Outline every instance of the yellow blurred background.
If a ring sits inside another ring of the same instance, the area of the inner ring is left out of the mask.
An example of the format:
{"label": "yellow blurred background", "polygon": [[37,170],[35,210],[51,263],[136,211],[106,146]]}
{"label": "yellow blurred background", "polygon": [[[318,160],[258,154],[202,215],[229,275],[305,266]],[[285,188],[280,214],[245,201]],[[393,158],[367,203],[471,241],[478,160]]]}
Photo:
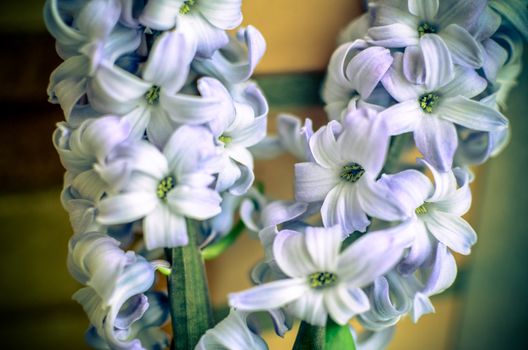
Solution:
{"label": "yellow blurred background", "polygon": [[[84,349],[83,334],[88,322],[80,306],[69,298],[80,287],[66,272],[67,242],[71,234],[67,216],[58,201],[63,171],[51,143],[54,124],[62,119],[60,107],[47,104],[46,85],[50,73],[60,62],[54,51],[54,41],[46,32],[41,19],[42,0],[26,0],[0,3],[0,38],[2,45],[0,60],[1,147],[0,152],[0,271],[2,278],[0,292],[1,334],[6,349]],[[425,316],[416,326],[407,318],[398,325],[395,338],[389,349],[522,349],[525,342],[519,337],[527,327],[527,255],[524,250],[528,243],[523,222],[528,197],[524,175],[528,165],[528,123],[525,119],[527,75],[525,68],[520,86],[513,92],[508,115],[513,120],[513,141],[506,153],[480,170],[478,180],[474,185],[474,206],[468,218],[481,236],[472,257],[460,260],[460,274],[455,286],[443,295],[434,298],[436,314]],[[268,44],[268,50],[257,71],[258,78],[271,101],[270,132],[274,129],[274,116],[285,111],[314,119],[317,125],[323,125],[325,118],[321,104],[314,96],[335,44],[337,35],[346,24],[362,12],[361,0],[246,0],[244,4],[245,24],[253,25],[263,32]],[[249,287],[248,269],[264,255],[260,245],[245,234],[225,255],[207,264],[212,299],[216,308],[225,307],[227,293]],[[290,199],[293,195],[293,159],[286,155],[275,160],[257,162],[255,170],[258,179],[263,181],[269,195],[275,198]],[[289,349],[295,337],[294,330],[282,339],[265,332],[271,349]]]}

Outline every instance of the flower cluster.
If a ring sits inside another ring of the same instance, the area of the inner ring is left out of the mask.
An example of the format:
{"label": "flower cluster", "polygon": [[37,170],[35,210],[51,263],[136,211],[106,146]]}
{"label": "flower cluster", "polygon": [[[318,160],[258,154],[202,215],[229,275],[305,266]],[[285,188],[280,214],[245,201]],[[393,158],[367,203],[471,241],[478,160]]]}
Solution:
{"label": "flower cluster", "polygon": [[[467,255],[478,238],[463,216],[471,206],[470,182],[473,177],[469,167],[483,162],[500,151],[508,141],[508,120],[501,112],[507,94],[519,73],[522,37],[528,35],[528,26],[519,13],[527,10],[523,2],[427,0],[370,1],[368,13],[351,23],[340,37],[341,44],[331,58],[322,92],[329,123],[313,133],[310,119],[303,127],[300,120],[290,115],[279,115],[279,134],[256,150],[256,154],[273,153],[280,149],[297,157],[301,163],[295,164],[295,201],[263,203],[261,210],[254,206],[247,226],[258,232],[267,258],[255,267],[252,274],[256,287],[229,295],[229,305],[245,312],[278,309],[313,326],[327,326],[330,319],[339,325],[346,325],[355,316],[362,327],[351,331],[358,347],[383,349],[390,340],[395,324],[407,314],[416,322],[422,315],[435,311],[429,297],[444,291],[454,282],[458,269],[452,252]],[[408,162],[403,155],[420,154],[417,163]]]}
{"label": "flower cluster", "polygon": [[[293,319],[321,328],[333,323],[344,327],[359,348],[385,348],[399,319],[408,314],[415,320],[435,310],[429,298],[452,285],[458,269],[452,253],[469,254],[478,237],[463,217],[471,205],[471,165],[479,164],[498,153],[508,141],[508,119],[500,112],[520,70],[522,43],[528,36],[523,0],[504,2],[496,0],[370,0],[368,13],[353,22],[341,35],[342,44],[331,57],[322,93],[330,122],[314,132],[311,121],[288,115],[278,116],[278,136],[266,138],[268,105],[259,87],[249,80],[267,45],[255,27],[242,28],[232,37],[225,32],[241,25],[241,0],[47,0],[44,12],[47,27],[57,41],[57,52],[64,61],[52,74],[48,91],[51,101],[60,104],[65,116],[52,138],[66,171],[61,201],[69,214],[74,233],[70,241],[68,266],[73,277],[85,286],[74,295],[88,315],[91,325],[86,337],[93,347],[105,349],[158,349],[168,346],[168,336],[158,328],[169,318],[169,297],[156,286],[156,272],[171,274],[171,265],[162,259],[165,248],[192,246],[189,228],[199,226],[201,247],[236,236],[234,217],[237,210],[246,228],[261,241],[266,257],[252,269],[253,288],[228,295],[231,314],[197,340],[196,349],[267,349],[254,324],[255,313],[264,312],[270,316],[280,337],[291,328]],[[284,150],[300,160],[295,166],[295,201],[270,201],[254,185],[253,156],[271,156]],[[407,162],[402,154],[416,149],[421,155],[417,162]],[[362,331],[346,327],[354,316],[362,326]]]}
{"label": "flower cluster", "polygon": [[169,338],[158,328],[168,320],[169,308],[167,293],[156,289],[156,271],[171,271],[168,263],[158,259],[163,257],[163,248],[186,246],[189,240],[187,221],[191,219],[201,222],[204,239],[221,234],[221,213],[224,206],[223,198],[244,196],[253,184],[253,157],[247,149],[266,137],[268,105],[258,85],[248,80],[267,47],[258,29],[248,26],[231,36],[226,32],[239,26],[242,20],[241,0],[162,0],[139,1],[125,0],[91,0],[81,1],[47,0],[44,10],[46,25],[56,40],[57,52],[64,61],[51,75],[48,91],[51,102],[60,104],[66,120],[58,124],[52,140],[66,169],[62,202],[69,214],[74,233],[70,243],[68,266],[72,275],[85,286],[73,296],[85,309],[91,324],[86,339],[96,348],[129,349],[165,348]]}

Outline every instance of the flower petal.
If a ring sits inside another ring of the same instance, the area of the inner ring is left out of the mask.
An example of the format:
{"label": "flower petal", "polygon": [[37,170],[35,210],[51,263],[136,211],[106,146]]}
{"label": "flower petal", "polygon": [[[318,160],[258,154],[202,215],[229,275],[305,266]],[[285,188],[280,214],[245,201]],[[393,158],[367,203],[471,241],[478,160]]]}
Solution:
{"label": "flower petal", "polygon": [[425,64],[423,55],[421,50],[419,46],[413,46],[409,46],[405,49],[403,59],[403,71],[404,75],[408,81],[418,84],[423,84],[425,81]]}
{"label": "flower petal", "polygon": [[417,45],[419,41],[417,29],[402,23],[394,23],[392,24],[369,28],[367,35],[367,40],[370,44],[390,48],[399,48],[413,45]]}
{"label": "flower petal", "polygon": [[242,0],[201,0],[196,4],[196,9],[201,12],[204,17],[213,25],[218,28],[225,30],[233,29],[239,26],[242,21],[242,14],[241,10]]}
{"label": "flower petal", "polygon": [[[284,273],[292,277],[305,278],[311,273],[321,271],[313,259],[308,248],[305,235],[297,231],[285,230],[281,230],[273,242],[273,255],[277,263],[277,264]],[[321,234],[321,231],[316,231],[316,234]]]}
{"label": "flower petal", "polygon": [[463,219],[455,215],[449,213],[433,210],[427,216],[426,227],[438,240],[454,251],[467,256],[471,252],[471,247],[477,242],[477,235],[471,226]]}
{"label": "flower petal", "polygon": [[409,12],[418,17],[426,21],[430,21],[436,18],[439,6],[439,0],[408,0],[408,6]]}
{"label": "flower petal", "polygon": [[472,199],[471,192],[469,185],[469,177],[467,173],[459,168],[455,169],[460,188],[455,190],[455,187],[451,185],[450,190],[438,200],[431,204],[435,209],[453,214],[459,216],[466,214],[470,207]]}
{"label": "flower petal", "polygon": [[448,47],[440,36],[436,34],[425,34],[420,40],[420,46],[424,58],[425,72],[425,86],[429,91],[433,91],[444,85],[453,79],[454,75],[454,65]]}
{"label": "flower petal", "polygon": [[257,286],[241,292],[231,293],[228,296],[230,306],[243,311],[249,311],[266,310],[281,307],[303,296],[309,289],[305,278],[297,278],[295,279],[288,279],[275,281]]}
{"label": "flower petal", "polygon": [[97,219],[98,222],[104,225],[109,225],[125,223],[129,223],[142,218],[152,212],[159,205],[159,201],[155,194],[156,193],[136,192],[125,193],[105,198],[97,205],[98,214]]}
{"label": "flower petal", "polygon": [[357,188],[354,184],[340,183],[329,192],[325,199],[321,208],[321,214],[323,223],[325,227],[331,227],[336,225],[340,226],[343,233],[347,235],[355,231],[364,232],[370,223],[361,205],[358,197]]}
{"label": "flower petal", "polygon": [[354,315],[366,312],[370,307],[369,300],[366,294],[359,288],[352,288],[347,291],[346,284],[342,283],[334,288],[331,288],[324,292],[324,302],[330,316],[338,325],[345,325]]}
{"label": "flower petal", "polygon": [[398,266],[398,272],[404,275],[408,275],[412,274],[426,262],[430,257],[432,253],[433,244],[424,222],[419,218],[415,218],[409,228],[409,230],[413,230],[414,240],[407,255],[404,258]]}
{"label": "flower petal", "polygon": [[305,244],[315,266],[321,271],[331,272],[336,270],[337,264],[337,259],[341,245],[342,237],[342,233],[339,226],[328,228],[307,227],[305,234]]}
{"label": "flower petal", "polygon": [[409,217],[413,216],[415,209],[424,203],[433,193],[433,187],[430,180],[425,175],[418,171],[413,169],[408,169],[393,175],[389,175],[383,174],[379,182],[386,184],[390,190],[392,195],[407,216]]}
{"label": "flower petal", "polygon": [[385,183],[373,180],[365,177],[358,182],[357,195],[362,209],[370,216],[387,221],[394,221],[402,219],[404,216],[403,210],[398,203],[389,188]]}
{"label": "flower petal", "polygon": [[414,137],[417,148],[432,165],[441,171],[447,171],[451,170],[454,155],[458,143],[458,139],[455,127],[451,122],[441,119],[435,116],[427,116],[420,121],[414,132]]}
{"label": "flower petal", "polygon": [[438,90],[438,91],[444,98],[449,97],[463,96],[469,98],[475,97],[485,90],[488,84],[486,80],[478,75],[478,74],[474,69],[457,66],[455,69],[455,75],[453,80]]}
{"label": "flower petal", "polygon": [[203,220],[211,218],[217,215],[221,212],[220,204],[222,199],[218,193],[208,188],[191,188],[190,186],[177,186],[167,194],[167,203],[172,212],[180,214],[187,217],[199,220]]}
{"label": "flower petal", "polygon": [[480,45],[468,31],[462,27],[456,24],[451,24],[443,29],[439,35],[440,35],[449,49],[454,62],[463,66],[475,68],[479,68],[483,65],[484,59],[482,50]]}
{"label": "flower petal", "polygon": [[171,248],[180,246],[184,246],[188,244],[188,240],[186,222],[184,217],[180,215],[171,212],[166,205],[159,205],[155,210],[145,217],[143,224],[144,237],[146,248],[150,250],[158,248]]}
{"label": "flower petal", "polygon": [[305,292],[302,297],[298,299],[286,306],[286,311],[296,318],[300,319],[314,325],[325,327],[328,315],[324,302],[324,294],[309,288]]}
{"label": "flower petal", "polygon": [[336,136],[342,129],[341,125],[335,121],[331,121],[327,125],[322,127],[316,132],[312,136],[309,141],[311,152],[316,162],[323,167],[328,168],[334,168],[342,163],[336,139]]}
{"label": "flower petal", "polygon": [[436,249],[434,262],[425,286],[422,292],[427,295],[433,295],[441,293],[453,284],[457,274],[457,265],[453,256],[443,243],[438,243]]}
{"label": "flower petal", "polygon": [[387,72],[383,78],[382,83],[385,88],[394,99],[400,102],[411,100],[418,100],[419,96],[425,92],[425,87],[422,85],[416,85],[407,80],[404,74],[403,58],[404,58],[402,53],[396,52],[394,55],[394,61],[392,67]]}
{"label": "flower petal", "polygon": [[423,116],[423,112],[420,107],[419,103],[417,99],[413,99],[398,103],[386,109],[379,113],[379,118],[383,119],[386,128],[389,135],[399,135],[408,132],[414,131]]}
{"label": "flower petal", "polygon": [[438,106],[437,113],[440,114],[445,119],[449,121],[474,130],[485,131],[497,131],[503,129],[508,126],[508,120],[500,112],[493,108],[476,101],[474,101],[462,96],[456,96],[458,97],[446,98],[440,106]]}
{"label": "flower petal", "polygon": [[297,163],[295,166],[295,199],[302,202],[309,202],[322,201],[326,196],[340,181],[338,172],[336,170],[324,168],[314,163]]}

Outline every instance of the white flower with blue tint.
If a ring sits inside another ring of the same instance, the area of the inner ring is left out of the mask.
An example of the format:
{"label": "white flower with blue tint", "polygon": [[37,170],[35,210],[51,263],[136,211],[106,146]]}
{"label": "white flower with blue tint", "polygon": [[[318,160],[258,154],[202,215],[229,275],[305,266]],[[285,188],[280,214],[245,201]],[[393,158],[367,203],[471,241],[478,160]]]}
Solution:
{"label": "white flower with blue tint", "polygon": [[231,309],[230,314],[213,328],[209,329],[201,338],[194,350],[210,350],[225,349],[236,350],[257,349],[267,350],[268,346],[263,339],[248,328],[247,319],[249,313],[233,309]]}
{"label": "white flower with blue tint", "polygon": [[[147,249],[182,246],[188,244],[186,217],[199,220],[204,220],[219,215],[221,198],[218,193],[208,187],[215,179],[213,174],[218,171],[218,158],[212,135],[203,127],[182,126],[170,138],[162,153],[152,145],[143,141],[117,149],[114,156],[117,161],[124,160],[128,162],[128,173],[118,179],[110,180],[119,191],[107,195],[98,205],[98,222],[105,225],[121,224],[143,219],[143,230]],[[105,168],[100,168],[101,175],[105,178]]]}
{"label": "white flower with blue tint", "polygon": [[458,67],[453,79],[444,85],[434,85],[429,88],[424,85],[416,85],[409,82],[403,74],[402,61],[402,53],[396,53],[394,63],[381,82],[394,99],[399,102],[380,113],[379,117],[385,120],[389,134],[396,135],[408,132],[413,132],[416,145],[427,161],[431,163],[441,171],[449,171],[452,167],[453,158],[458,144],[456,129],[454,123],[473,130],[493,132],[506,128],[509,121],[497,110],[487,105],[471,99],[485,90],[487,85],[486,80],[479,76],[473,69]]}
{"label": "white flower with blue tint", "polygon": [[[142,69],[142,79],[115,65],[101,65],[90,82],[87,91],[91,106],[100,112],[124,115],[131,125],[133,130],[133,134],[138,140],[144,136],[145,130],[150,141],[161,148],[179,124],[202,124],[215,118],[219,112],[220,102],[216,99],[178,93],[186,82],[188,75],[193,54],[188,48],[192,44],[183,33],[176,31],[168,31],[159,36],[154,43],[148,59]],[[196,83],[198,91],[202,92],[202,84],[200,80]]]}
{"label": "white flower with blue tint", "polygon": [[309,203],[323,201],[321,212],[322,219],[325,227],[339,225],[344,233],[348,234],[354,231],[365,231],[370,222],[367,215],[390,221],[401,219],[401,213],[392,199],[388,188],[376,180],[383,166],[387,152],[389,137],[381,120],[374,110],[360,109],[348,115],[342,125],[335,121],[320,129],[310,138],[310,148],[315,162],[295,164],[295,192],[296,200]]}
{"label": "white flower with blue tint", "polygon": [[221,101],[216,113],[216,118],[210,121],[208,125],[219,146],[222,163],[216,184],[216,190],[220,192],[228,190],[235,195],[242,195],[250,188],[254,180],[253,165],[253,157],[247,148],[257,144],[266,136],[268,105],[266,100],[259,88],[254,83],[236,84],[231,92],[218,80],[211,78],[202,78],[202,95],[207,99],[213,99]]}
{"label": "white flower with blue tint", "polygon": [[197,45],[197,52],[199,56],[209,57],[218,49],[226,45],[228,41],[228,37],[225,31],[236,28],[242,21],[242,17],[241,8],[242,0],[157,0],[155,1],[148,1],[142,13],[139,18],[140,22],[146,27],[162,31],[171,29],[175,27],[179,30],[187,32]]}
{"label": "white flower with blue tint", "polygon": [[410,80],[417,83],[424,83],[430,89],[437,85],[447,83],[452,77],[454,73],[454,64],[475,68],[480,68],[483,63],[483,54],[480,41],[488,38],[496,31],[500,24],[500,18],[487,8],[487,1],[477,0],[464,1],[452,0],[413,0],[399,1],[376,1],[371,8],[373,21],[373,25],[368,31],[367,35],[369,43],[390,48],[405,48],[403,68],[405,76]]}
{"label": "white flower with blue tint", "polygon": [[338,226],[331,228],[307,228],[305,233],[287,230],[281,231],[277,236],[273,244],[273,254],[279,268],[283,271],[287,278],[263,284],[241,292],[229,294],[229,305],[243,311],[268,310],[285,306],[287,311],[295,317],[314,325],[322,326],[326,325],[328,314],[338,324],[344,325],[355,315],[367,311],[370,306],[366,295],[361,288],[366,286],[393,267],[400,259],[404,249],[409,243],[409,238],[400,227],[388,230],[369,233],[341,251],[342,233]]}
{"label": "white flower with blue tint", "polygon": [[410,273],[422,266],[431,255],[436,244],[440,242],[455,252],[466,255],[470,253],[472,247],[476,242],[477,236],[474,230],[462,217],[468,210],[471,204],[471,194],[466,173],[457,168],[452,172],[440,172],[426,162],[422,161],[430,169],[433,174],[435,182],[434,187],[425,175],[415,170],[407,170],[394,175],[383,175],[380,181],[386,184],[398,199],[407,215],[412,218],[410,229],[415,237],[410,251],[399,266],[400,271]]}
{"label": "white flower with blue tint", "polygon": [[353,42],[341,45],[333,54],[328,67],[328,74],[325,81],[322,92],[323,99],[326,104],[325,109],[330,119],[335,120],[342,120],[349,110],[353,110],[357,107],[371,107],[371,103],[365,102],[367,100],[392,64],[393,59],[389,50],[382,47],[370,46],[363,40],[357,40]]}

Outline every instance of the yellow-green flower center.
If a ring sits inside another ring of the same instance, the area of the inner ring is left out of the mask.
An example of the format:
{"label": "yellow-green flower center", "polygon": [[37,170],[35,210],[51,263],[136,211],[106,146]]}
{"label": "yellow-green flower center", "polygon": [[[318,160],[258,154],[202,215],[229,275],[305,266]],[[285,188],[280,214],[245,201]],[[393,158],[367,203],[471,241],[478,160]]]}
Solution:
{"label": "yellow-green flower center", "polygon": [[146,92],[145,97],[145,98],[148,104],[151,105],[157,104],[159,102],[160,92],[160,87],[156,85],[154,85]]}
{"label": "yellow-green flower center", "polygon": [[169,191],[173,189],[176,185],[176,181],[175,177],[169,175],[161,180],[158,185],[156,193],[159,199],[165,200]]}
{"label": "yellow-green flower center", "polygon": [[428,23],[422,22],[417,28],[420,39],[423,35],[428,34],[436,33],[437,31],[437,27]]}
{"label": "yellow-green flower center", "polygon": [[364,168],[360,165],[356,163],[350,163],[350,164],[343,166],[342,170],[340,174],[340,178],[348,182],[354,183],[358,181],[363,175],[365,171]]}
{"label": "yellow-green flower center", "polygon": [[232,137],[224,135],[221,135],[218,139],[225,144],[227,144],[231,142],[232,141]]}
{"label": "yellow-green flower center", "polygon": [[319,289],[331,286],[332,285],[337,281],[337,277],[338,276],[333,273],[327,272],[317,272],[309,275],[308,278],[309,285],[310,287],[315,289]]}
{"label": "yellow-green flower center", "polygon": [[422,204],[422,205],[415,209],[415,213],[418,215],[422,215],[427,213],[428,211],[428,210],[425,204]]}
{"label": "yellow-green flower center", "polygon": [[185,15],[189,13],[191,10],[193,6],[195,6],[198,0],[186,0],[181,6],[179,11],[181,15]]}
{"label": "yellow-green flower center", "polygon": [[433,93],[427,93],[419,97],[419,103],[422,110],[427,113],[432,113],[435,105],[437,105],[440,98],[441,97]]}

